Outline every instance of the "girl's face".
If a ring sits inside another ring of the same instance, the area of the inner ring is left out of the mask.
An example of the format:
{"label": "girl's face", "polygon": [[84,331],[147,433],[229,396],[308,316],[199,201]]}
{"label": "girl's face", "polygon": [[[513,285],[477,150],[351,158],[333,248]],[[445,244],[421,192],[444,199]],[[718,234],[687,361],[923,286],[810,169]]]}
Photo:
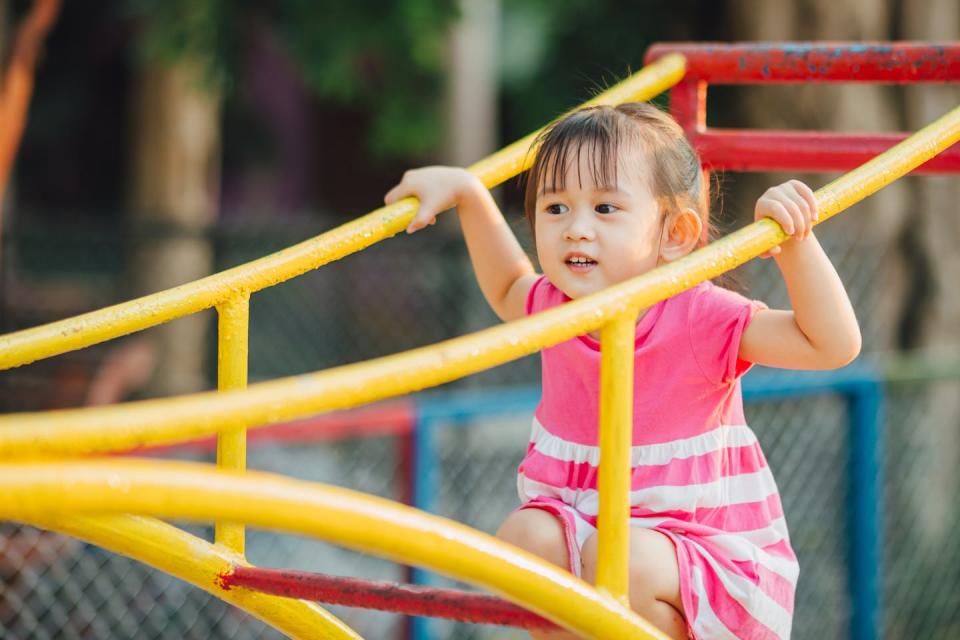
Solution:
{"label": "girl's face", "polygon": [[660,207],[649,186],[649,171],[644,153],[636,152],[621,160],[616,172],[616,184],[604,185],[594,184],[592,167],[586,153],[573,154],[573,161],[568,164],[561,187],[546,182],[538,191],[534,220],[537,253],[542,270],[552,283],[570,298],[575,299],[598,291],[644,273],[656,267],[663,228]]}

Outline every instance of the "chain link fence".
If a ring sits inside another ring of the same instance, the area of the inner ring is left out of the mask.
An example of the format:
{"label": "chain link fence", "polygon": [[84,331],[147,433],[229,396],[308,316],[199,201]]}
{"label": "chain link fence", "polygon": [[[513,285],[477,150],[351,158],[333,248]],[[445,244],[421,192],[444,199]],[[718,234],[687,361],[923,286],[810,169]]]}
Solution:
{"label": "chain link fence", "polygon": [[[250,382],[306,372],[393,353],[493,325],[497,321],[479,295],[460,239],[454,235],[424,233],[392,240],[253,296],[251,308]],[[891,385],[886,400],[884,463],[886,502],[883,527],[883,638],[960,638],[960,473],[960,427],[957,380]],[[138,563],[58,535],[6,523],[1,532],[0,638],[277,638],[279,633],[201,591]],[[843,400],[830,394],[805,399],[751,403],[746,410],[778,481],[801,568],[793,637],[818,640],[847,638],[850,620],[846,538],[846,479],[848,418]],[[123,254],[128,238],[117,232],[22,230],[9,235],[3,255],[3,331],[21,328],[128,299]],[[439,513],[491,533],[516,505],[515,471],[529,433],[529,414],[499,417],[438,431]],[[345,486],[394,499],[398,498],[398,444],[395,438],[375,438],[328,444],[251,447],[249,467]],[[0,374],[0,408],[6,412],[83,405],[86,389],[112,347],[101,345]],[[405,568],[314,541],[251,530],[247,553],[254,564],[403,582]],[[876,276],[886,252],[830,232],[829,224],[819,236],[847,285],[863,325],[865,353],[879,345]],[[329,228],[314,221],[223,227],[212,238],[218,270],[258,257]],[[539,376],[536,356],[447,385],[454,389],[536,384]],[[736,274],[751,295],[777,307],[788,304],[780,276],[772,263],[755,261]],[[335,613],[369,639],[400,637],[404,619],[394,615],[333,607]],[[432,621],[431,638],[526,638],[516,630]],[[211,325],[206,376],[210,388],[214,387],[215,341]],[[211,539],[210,528],[191,529]]]}

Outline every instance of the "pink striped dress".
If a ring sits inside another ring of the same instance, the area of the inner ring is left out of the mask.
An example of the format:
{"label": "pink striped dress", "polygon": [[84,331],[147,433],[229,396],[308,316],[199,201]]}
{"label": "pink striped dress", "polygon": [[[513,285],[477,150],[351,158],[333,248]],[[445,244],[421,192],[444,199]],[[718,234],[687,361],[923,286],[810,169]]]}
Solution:
{"label": "pink striped dress", "polygon": [[[631,504],[631,525],[655,529],[674,541],[678,557],[681,595],[690,635],[697,640],[787,640],[790,635],[798,562],[792,549],[776,484],[755,436],[744,420],[739,378],[751,365],[738,359],[740,337],[755,312],[764,306],[708,282],[651,307],[637,325],[635,345],[635,377]],[[517,477],[522,508],[540,508],[559,518],[565,530],[572,571],[579,576],[581,546],[596,531],[600,352],[598,341],[585,336],[542,350],[542,397],[534,416],[531,440]],[[535,282],[527,299],[527,314],[550,308],[570,300],[544,277]]]}

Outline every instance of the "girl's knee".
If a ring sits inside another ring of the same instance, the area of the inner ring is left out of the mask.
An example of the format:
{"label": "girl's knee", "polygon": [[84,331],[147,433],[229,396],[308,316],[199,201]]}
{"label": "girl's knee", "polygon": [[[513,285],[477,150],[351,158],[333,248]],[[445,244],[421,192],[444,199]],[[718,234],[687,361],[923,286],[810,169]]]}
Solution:
{"label": "girl's knee", "polygon": [[568,553],[563,528],[559,520],[547,512],[539,509],[526,509],[513,512],[502,524],[496,534],[498,538],[532,553],[564,569],[569,569]]}
{"label": "girl's knee", "polygon": [[[679,573],[675,548],[669,538],[656,531],[633,527],[630,532],[629,575],[629,584],[631,601],[664,601],[676,605],[680,604],[679,585]],[[598,534],[593,534],[584,544],[581,551],[583,579],[594,584],[598,559]]]}

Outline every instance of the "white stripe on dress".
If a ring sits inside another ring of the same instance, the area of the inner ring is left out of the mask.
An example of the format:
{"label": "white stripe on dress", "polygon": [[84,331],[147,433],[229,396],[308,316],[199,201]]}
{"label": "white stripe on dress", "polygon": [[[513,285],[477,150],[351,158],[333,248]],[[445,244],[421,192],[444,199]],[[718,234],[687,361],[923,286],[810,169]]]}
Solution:
{"label": "white stripe on dress", "polygon": [[[759,529],[751,529],[747,531],[733,531],[703,536],[709,540],[715,541],[724,548],[732,547],[726,543],[726,538],[739,538],[760,548],[766,547],[784,540],[789,540],[787,533],[787,521],[782,518],[770,521],[770,526]],[[654,529],[666,522],[675,523],[679,521],[675,518],[642,518],[630,517],[630,526]],[[735,556],[734,560],[743,559]]]}
{"label": "white stripe on dress", "polygon": [[789,536],[785,518],[782,517],[771,520],[767,526],[758,529],[735,531],[730,531],[729,533],[745,539],[759,547],[765,547],[774,544],[783,540],[788,540]]}
{"label": "white stripe on dress", "polygon": [[[708,454],[726,448],[749,446],[757,443],[756,436],[747,425],[723,425],[708,432],[689,438],[651,445],[639,445],[631,447],[631,467],[643,465],[663,465],[673,460]],[[598,467],[600,459],[600,450],[598,446],[587,445],[566,440],[547,431],[534,416],[533,420],[530,441],[534,443],[536,451],[563,462],[587,463]]]}
{"label": "white stripe on dress", "polygon": [[[725,551],[723,556],[733,561],[750,561],[755,562],[776,573],[795,585],[799,576],[799,568],[796,562],[787,558],[776,556],[759,548],[766,545],[757,545],[744,538],[738,533],[712,535],[708,537],[711,543],[715,544]],[[771,544],[780,540],[774,540]]]}
{"label": "white stripe on dress", "polygon": [[707,640],[741,640],[717,617],[708,600],[701,569],[693,564],[692,569],[692,582],[691,587],[698,597],[698,609],[697,614],[691,624],[698,637]]}
{"label": "white stripe on dress", "polygon": [[[768,468],[764,468],[754,473],[726,476],[707,483],[676,486],[662,485],[645,488],[630,492],[630,504],[654,511],[669,511],[678,510],[693,514],[697,508],[713,508],[730,505],[765,501],[770,495],[777,493],[776,484]],[[538,482],[527,477],[521,472],[518,476],[518,487],[522,501],[541,496],[556,497],[588,516],[598,515],[599,491],[591,489],[571,489]]]}
{"label": "white stripe on dress", "polygon": [[753,582],[738,575],[729,572],[705,549],[693,539],[688,537],[684,539],[699,550],[701,556],[709,563],[720,580],[725,591],[750,613],[752,617],[782,637],[789,633],[792,621],[792,615],[777,602],[759,588]]}

